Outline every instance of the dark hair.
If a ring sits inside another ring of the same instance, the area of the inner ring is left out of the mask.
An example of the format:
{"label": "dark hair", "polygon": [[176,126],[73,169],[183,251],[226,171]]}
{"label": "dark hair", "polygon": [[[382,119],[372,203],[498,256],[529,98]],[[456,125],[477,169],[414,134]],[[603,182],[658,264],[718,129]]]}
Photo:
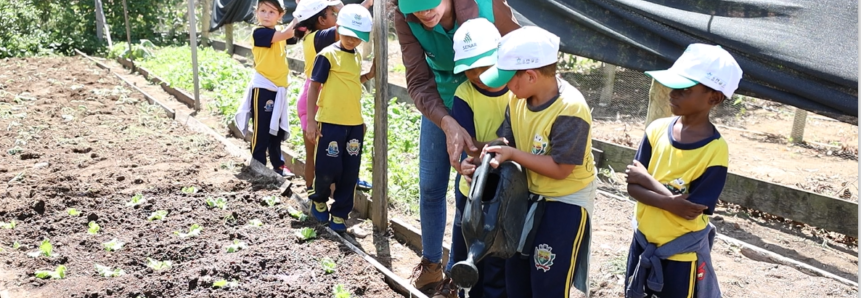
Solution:
{"label": "dark hair", "polygon": [[325,19],[328,17],[329,6],[328,6],[311,17],[303,21],[297,23],[294,29],[294,37],[297,40],[301,40],[308,34],[318,30],[317,26],[319,23],[319,18],[321,17]]}
{"label": "dark hair", "polygon": [[277,0],[258,0],[258,8],[259,8],[261,3],[268,3],[275,7],[278,11],[280,13],[284,13],[285,11],[283,7],[281,5]]}

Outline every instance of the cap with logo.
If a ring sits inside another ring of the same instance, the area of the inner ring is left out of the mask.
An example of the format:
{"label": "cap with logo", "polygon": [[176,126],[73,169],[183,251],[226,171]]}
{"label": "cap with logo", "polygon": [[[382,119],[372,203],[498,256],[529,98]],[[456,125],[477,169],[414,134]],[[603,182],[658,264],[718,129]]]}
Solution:
{"label": "cap with logo", "polygon": [[293,13],[294,18],[296,18],[298,22],[304,21],[312,17],[328,7],[333,6],[341,5],[343,3],[339,0],[303,0],[298,3],[296,8]]}
{"label": "cap with logo", "polygon": [[682,89],[691,87],[699,83],[711,88],[724,94],[727,98],[731,98],[738,86],[742,76],[742,70],[731,54],[719,46],[697,43],[689,45],[685,51],[668,70],[646,71],[645,73],[660,83],[672,89]]}
{"label": "cap with logo", "polygon": [[546,30],[535,26],[524,26],[505,35],[500,41],[497,53],[497,63],[480,76],[481,81],[489,87],[494,88],[502,87],[509,82],[518,70],[524,70],[535,69],[557,63],[557,54],[559,50],[560,38]]}
{"label": "cap with logo", "polygon": [[438,6],[441,2],[441,0],[398,0],[398,7],[402,14],[409,14],[421,11],[432,9]]}
{"label": "cap with logo", "polygon": [[455,33],[453,37],[453,45],[455,54],[454,58],[455,66],[453,72],[457,74],[469,69],[486,66],[492,66],[497,62],[496,51],[501,37],[495,25],[485,18],[475,18],[464,22]]}
{"label": "cap with logo", "polygon": [[[278,2],[279,8],[283,9],[284,7],[284,5],[283,0],[276,0],[277,4]],[[259,8],[259,1],[257,1],[257,5]]]}
{"label": "cap with logo", "polygon": [[339,12],[337,20],[338,29],[338,33],[343,36],[349,36],[358,38],[368,43],[372,26],[372,18],[369,10],[358,4],[348,4],[342,8]]}

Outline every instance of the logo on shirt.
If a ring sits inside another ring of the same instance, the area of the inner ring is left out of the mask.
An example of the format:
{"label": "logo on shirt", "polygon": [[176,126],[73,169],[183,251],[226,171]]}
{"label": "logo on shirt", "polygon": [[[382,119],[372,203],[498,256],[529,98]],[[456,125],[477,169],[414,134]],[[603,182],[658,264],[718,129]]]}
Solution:
{"label": "logo on shirt", "polygon": [[534,137],[531,153],[535,155],[544,155],[546,152],[547,147],[547,143],[541,135],[536,134]]}
{"label": "logo on shirt", "polygon": [[680,178],[678,178],[673,180],[666,184],[665,183],[665,187],[669,190],[675,195],[678,195],[685,194],[687,190],[686,185],[684,180]]}
{"label": "logo on shirt", "polygon": [[358,140],[356,139],[352,139],[347,143],[347,147],[346,149],[349,155],[353,156],[357,156],[359,154],[360,148],[360,144]]}
{"label": "logo on shirt", "polygon": [[535,266],[537,270],[542,270],[545,272],[549,271],[555,259],[556,254],[552,253],[552,247],[546,244],[541,244],[535,248],[534,260]]}
{"label": "logo on shirt", "polygon": [[431,58],[431,59],[435,58],[435,55],[431,52],[426,51],[425,53],[427,57]]}
{"label": "logo on shirt", "polygon": [[700,262],[700,263],[697,270],[697,280],[700,281],[704,279],[705,277],[705,267],[706,263],[704,262]]}
{"label": "logo on shirt", "polygon": [[338,145],[336,141],[332,141],[330,142],[329,142],[327,150],[327,156],[333,157],[337,157],[339,153]]}
{"label": "logo on shirt", "polygon": [[272,112],[274,108],[274,102],[273,100],[269,100],[265,103],[264,110],[267,112]]}

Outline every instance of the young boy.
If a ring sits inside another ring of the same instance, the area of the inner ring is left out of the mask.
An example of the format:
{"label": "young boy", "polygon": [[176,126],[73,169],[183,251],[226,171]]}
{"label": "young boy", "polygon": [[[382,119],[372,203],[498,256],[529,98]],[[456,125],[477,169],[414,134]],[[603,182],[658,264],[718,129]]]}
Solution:
{"label": "young boy", "polygon": [[[510,100],[499,134],[511,145],[487,147],[482,154],[492,152],[496,154],[490,165],[495,167],[507,160],[515,161],[526,169],[530,196],[530,208],[527,219],[521,246],[515,256],[506,260],[505,275],[506,290],[509,297],[568,297],[572,283],[582,291],[587,292],[588,257],[591,232],[590,216],[596,192],[594,165],[591,153],[591,120],[590,110],[582,94],[568,83],[556,77],[556,64],[560,38],[538,27],[526,26],[510,33],[501,39],[498,51],[498,63],[479,77],[490,88],[505,86],[519,98]],[[471,166],[463,175],[472,174],[475,166]]]}
{"label": "young boy", "polygon": [[[312,82],[309,90],[307,103],[308,121],[305,133],[306,141],[316,144],[314,188],[309,192],[309,197],[314,203],[311,213],[322,222],[328,221],[331,228],[336,231],[346,231],[345,221],[353,206],[353,200],[359,173],[364,133],[364,125],[361,112],[362,83],[374,77],[374,67],[367,74],[361,74],[361,54],[355,51],[362,41],[368,41],[372,26],[371,13],[359,4],[349,4],[341,9],[337,18],[340,41],[325,48],[316,56],[311,78]],[[330,186],[335,183],[334,202],[330,211],[327,205],[327,201],[330,195]],[[331,222],[329,217],[331,211]]]}
{"label": "young boy", "polygon": [[715,228],[708,222],[726,180],[728,159],[727,143],[709,120],[710,110],[732,96],[742,76],[742,71],[731,55],[719,46],[692,43],[669,70],[645,72],[660,83],[672,89],[670,96],[671,111],[676,117],[655,120],[647,128],[633,164],[627,167],[628,193],[638,201],[634,217],[635,231],[628,258],[626,281],[626,297],[659,297],[664,298],[687,297],[720,297],[720,291],[711,263],[710,254]]}
{"label": "young boy", "polygon": [[[452,116],[469,134],[478,149],[498,137],[496,131],[503,122],[506,108],[510,100],[516,99],[514,95],[505,87],[490,88],[483,84],[479,78],[480,74],[496,63],[496,49],[501,37],[493,23],[482,17],[466,21],[454,34],[453,41],[455,59],[454,74],[465,72],[468,81],[461,84],[455,91],[452,110]],[[479,282],[469,290],[469,297],[483,297],[488,298],[505,297],[504,270],[505,259],[487,257],[476,265],[479,269]],[[461,216],[466,203],[470,187],[466,181],[458,177],[459,183],[455,190],[456,210],[452,231],[452,243],[449,260],[445,270],[448,276],[455,262],[467,260],[467,247],[462,233]],[[450,277],[446,277],[432,298],[456,298],[458,292]],[[469,156],[478,157],[481,152],[477,150],[473,152],[466,152]]]}
{"label": "young boy", "polygon": [[285,28],[281,29],[276,26],[285,12],[281,0],[259,0],[255,11],[259,27],[255,28],[252,34],[253,44],[252,52],[254,57],[255,73],[249,84],[235,118],[235,123],[238,129],[245,135],[248,131],[247,127],[249,117],[253,120],[253,137],[251,143],[252,158],[265,166],[267,151],[269,155],[269,159],[275,171],[283,176],[293,176],[284,165],[280,147],[282,141],[286,139],[289,130],[288,111],[286,97],[287,78],[289,71],[285,49],[288,40],[293,37],[293,28],[295,21]]}

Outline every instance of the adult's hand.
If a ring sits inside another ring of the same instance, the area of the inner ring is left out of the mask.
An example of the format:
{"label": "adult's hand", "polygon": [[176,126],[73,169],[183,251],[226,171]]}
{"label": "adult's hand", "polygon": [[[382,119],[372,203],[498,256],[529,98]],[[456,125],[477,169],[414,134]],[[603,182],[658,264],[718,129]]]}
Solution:
{"label": "adult's hand", "polygon": [[445,116],[441,121],[441,127],[446,136],[446,144],[451,166],[455,168],[459,173],[461,172],[460,157],[465,148],[468,148],[473,151],[479,150],[477,149],[472,141],[471,137],[463,127],[459,125],[455,119],[450,116]]}

